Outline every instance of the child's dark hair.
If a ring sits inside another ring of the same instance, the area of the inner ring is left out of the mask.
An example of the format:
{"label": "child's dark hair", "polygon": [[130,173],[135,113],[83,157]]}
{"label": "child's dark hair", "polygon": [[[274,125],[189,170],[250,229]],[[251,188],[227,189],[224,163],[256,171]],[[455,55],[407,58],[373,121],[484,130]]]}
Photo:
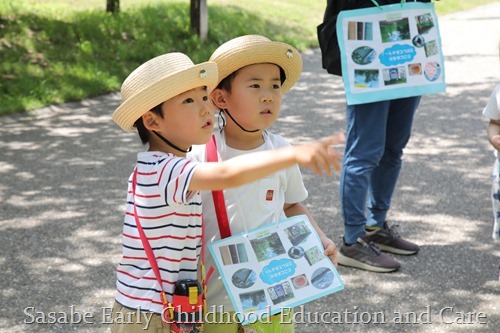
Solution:
{"label": "child's dark hair", "polygon": [[[148,143],[150,139],[149,137],[149,133],[150,133],[145,127],[141,116],[134,124],[134,125],[137,129],[138,133],[143,144],[144,145]],[[152,112],[159,115],[162,119],[163,117],[162,106],[163,102],[151,109]]]}
{"label": "child's dark hair", "polygon": [[[226,91],[231,92],[231,86],[234,79],[238,71],[237,69],[236,71],[232,73],[222,80],[217,87],[218,88]],[[284,70],[279,66],[278,65],[280,72],[280,79],[282,85],[286,79],[286,76]]]}

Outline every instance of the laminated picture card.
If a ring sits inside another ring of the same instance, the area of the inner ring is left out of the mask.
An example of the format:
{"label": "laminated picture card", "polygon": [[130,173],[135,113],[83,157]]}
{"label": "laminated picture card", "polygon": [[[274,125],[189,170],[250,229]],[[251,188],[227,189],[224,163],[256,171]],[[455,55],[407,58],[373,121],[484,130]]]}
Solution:
{"label": "laminated picture card", "polygon": [[344,11],[340,12],[337,22],[337,33],[340,50],[342,66],[342,74],[346,95],[347,104],[353,105],[393,99],[437,93],[445,91],[444,59],[441,49],[441,42],[437,18],[433,3],[405,2],[406,3]]}
{"label": "laminated picture card", "polygon": [[247,315],[251,313],[254,318],[268,314],[272,315],[280,312],[282,308],[292,308],[344,289],[344,285],[335,267],[329,258],[324,255],[324,250],[318,235],[305,215],[300,215],[261,227],[251,231],[233,236],[208,244],[209,249],[215,261],[235,310],[239,314],[242,324],[248,323]]}

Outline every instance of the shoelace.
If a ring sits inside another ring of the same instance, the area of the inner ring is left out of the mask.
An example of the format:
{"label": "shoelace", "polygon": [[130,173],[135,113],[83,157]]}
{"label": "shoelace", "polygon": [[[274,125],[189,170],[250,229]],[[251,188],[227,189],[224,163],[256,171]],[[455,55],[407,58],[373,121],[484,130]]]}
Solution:
{"label": "shoelace", "polygon": [[391,239],[396,239],[401,237],[396,229],[400,225],[394,225],[390,227],[389,227],[385,230]]}
{"label": "shoelace", "polygon": [[363,240],[362,239],[358,239],[358,242],[363,245],[363,247],[367,248],[369,254],[377,256],[381,254],[381,252],[379,248],[372,242],[367,243]]}

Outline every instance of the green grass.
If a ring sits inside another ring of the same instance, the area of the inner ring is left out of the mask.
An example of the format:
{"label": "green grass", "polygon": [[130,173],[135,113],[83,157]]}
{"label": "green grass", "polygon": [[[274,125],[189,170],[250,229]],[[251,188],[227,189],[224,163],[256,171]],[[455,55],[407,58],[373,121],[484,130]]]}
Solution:
{"label": "green grass", "polygon": [[[81,99],[119,90],[122,81],[133,69],[146,60],[163,53],[174,51],[186,53],[196,62],[206,61],[218,45],[236,36],[246,34],[262,34],[272,39],[287,42],[302,50],[317,46],[316,26],[321,22],[326,1],[294,0],[208,0],[209,10],[209,33],[207,41],[202,44],[189,28],[189,0],[121,0],[121,14],[115,15],[105,13],[105,0],[0,0],[0,115],[16,112],[33,110],[47,105]],[[436,12],[440,15],[495,1],[491,0],[444,0],[436,3]]]}

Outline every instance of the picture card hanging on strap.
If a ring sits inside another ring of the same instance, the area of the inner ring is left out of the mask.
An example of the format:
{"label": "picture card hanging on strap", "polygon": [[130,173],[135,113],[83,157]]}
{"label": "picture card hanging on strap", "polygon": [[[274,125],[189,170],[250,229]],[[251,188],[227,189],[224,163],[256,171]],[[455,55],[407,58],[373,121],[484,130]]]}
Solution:
{"label": "picture card hanging on strap", "polygon": [[446,88],[445,79],[444,60],[437,16],[435,12],[433,3],[405,2],[406,3],[344,11],[340,12],[337,22],[337,33],[341,54],[342,72],[347,104],[352,105],[444,92]]}
{"label": "picture card hanging on strap", "polygon": [[344,289],[344,285],[332,261],[326,256],[320,239],[306,215],[298,215],[279,222],[266,225],[248,232],[232,236],[207,244],[210,250],[239,320],[244,325],[260,320],[265,321],[272,315],[298,306]]}

